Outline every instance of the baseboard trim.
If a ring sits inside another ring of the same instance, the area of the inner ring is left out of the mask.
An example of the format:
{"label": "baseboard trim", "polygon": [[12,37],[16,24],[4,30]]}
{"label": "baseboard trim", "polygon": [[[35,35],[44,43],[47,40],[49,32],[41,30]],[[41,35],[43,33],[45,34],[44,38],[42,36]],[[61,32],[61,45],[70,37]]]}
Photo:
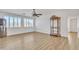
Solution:
{"label": "baseboard trim", "polygon": [[[8,37],[15,36],[25,34],[36,33],[38,33],[51,36],[50,34],[46,33],[39,32],[35,31],[31,32],[22,33],[11,35],[5,36]],[[57,37],[61,37],[68,38],[64,36],[59,36]]]}
{"label": "baseboard trim", "polygon": [[15,36],[19,35],[31,33],[35,33],[33,32],[27,32],[23,33],[21,33],[10,35],[5,36],[7,37]]}

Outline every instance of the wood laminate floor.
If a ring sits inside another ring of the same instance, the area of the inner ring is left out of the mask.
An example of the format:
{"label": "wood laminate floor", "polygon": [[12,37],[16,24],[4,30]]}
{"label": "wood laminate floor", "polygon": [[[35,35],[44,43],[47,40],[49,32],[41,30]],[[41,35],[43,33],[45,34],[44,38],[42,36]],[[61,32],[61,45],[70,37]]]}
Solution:
{"label": "wood laminate floor", "polygon": [[17,35],[3,38],[0,38],[0,50],[69,50],[70,48],[70,46],[67,38],[63,37],[59,37],[51,36],[46,34],[35,32],[34,33],[30,33]]}

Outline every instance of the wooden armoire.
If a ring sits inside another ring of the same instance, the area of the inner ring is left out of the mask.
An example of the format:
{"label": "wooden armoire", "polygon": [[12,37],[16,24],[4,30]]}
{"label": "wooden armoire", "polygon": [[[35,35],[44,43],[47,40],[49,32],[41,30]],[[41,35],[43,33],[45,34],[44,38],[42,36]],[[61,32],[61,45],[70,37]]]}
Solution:
{"label": "wooden armoire", "polygon": [[50,19],[50,35],[57,36],[61,36],[60,31],[61,22],[61,18],[55,15],[53,15]]}

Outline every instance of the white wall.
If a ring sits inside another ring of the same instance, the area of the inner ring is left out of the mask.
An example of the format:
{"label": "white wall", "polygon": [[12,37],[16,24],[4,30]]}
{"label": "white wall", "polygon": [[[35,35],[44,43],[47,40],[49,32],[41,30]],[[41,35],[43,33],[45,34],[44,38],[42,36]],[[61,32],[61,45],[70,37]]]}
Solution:
{"label": "white wall", "polygon": [[40,17],[36,19],[36,26],[37,30],[35,31],[40,32],[50,34],[50,18],[52,15],[56,15],[60,17],[61,17],[61,36],[67,37],[68,35],[68,18],[72,16],[78,16],[79,15],[78,12],[67,12],[61,11],[57,11],[55,12],[50,13],[52,14],[46,15],[40,16]]}
{"label": "white wall", "polygon": [[8,29],[7,30],[7,36],[18,34],[30,32],[33,32],[33,28],[10,28]]}
{"label": "white wall", "polygon": [[45,16],[41,16],[37,19],[36,20],[36,31],[39,32],[46,33],[50,34],[50,19],[49,15],[43,15]]}

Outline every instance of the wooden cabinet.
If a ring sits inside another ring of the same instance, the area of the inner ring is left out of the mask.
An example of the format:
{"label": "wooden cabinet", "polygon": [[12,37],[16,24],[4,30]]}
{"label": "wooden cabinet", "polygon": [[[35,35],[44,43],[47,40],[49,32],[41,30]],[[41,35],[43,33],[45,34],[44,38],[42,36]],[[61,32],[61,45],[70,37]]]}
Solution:
{"label": "wooden cabinet", "polygon": [[5,37],[6,35],[6,23],[5,19],[0,18],[0,37]]}
{"label": "wooden cabinet", "polygon": [[50,19],[50,35],[58,36],[62,36],[60,34],[60,25],[61,23],[60,22],[61,18],[57,16],[53,15]]}

